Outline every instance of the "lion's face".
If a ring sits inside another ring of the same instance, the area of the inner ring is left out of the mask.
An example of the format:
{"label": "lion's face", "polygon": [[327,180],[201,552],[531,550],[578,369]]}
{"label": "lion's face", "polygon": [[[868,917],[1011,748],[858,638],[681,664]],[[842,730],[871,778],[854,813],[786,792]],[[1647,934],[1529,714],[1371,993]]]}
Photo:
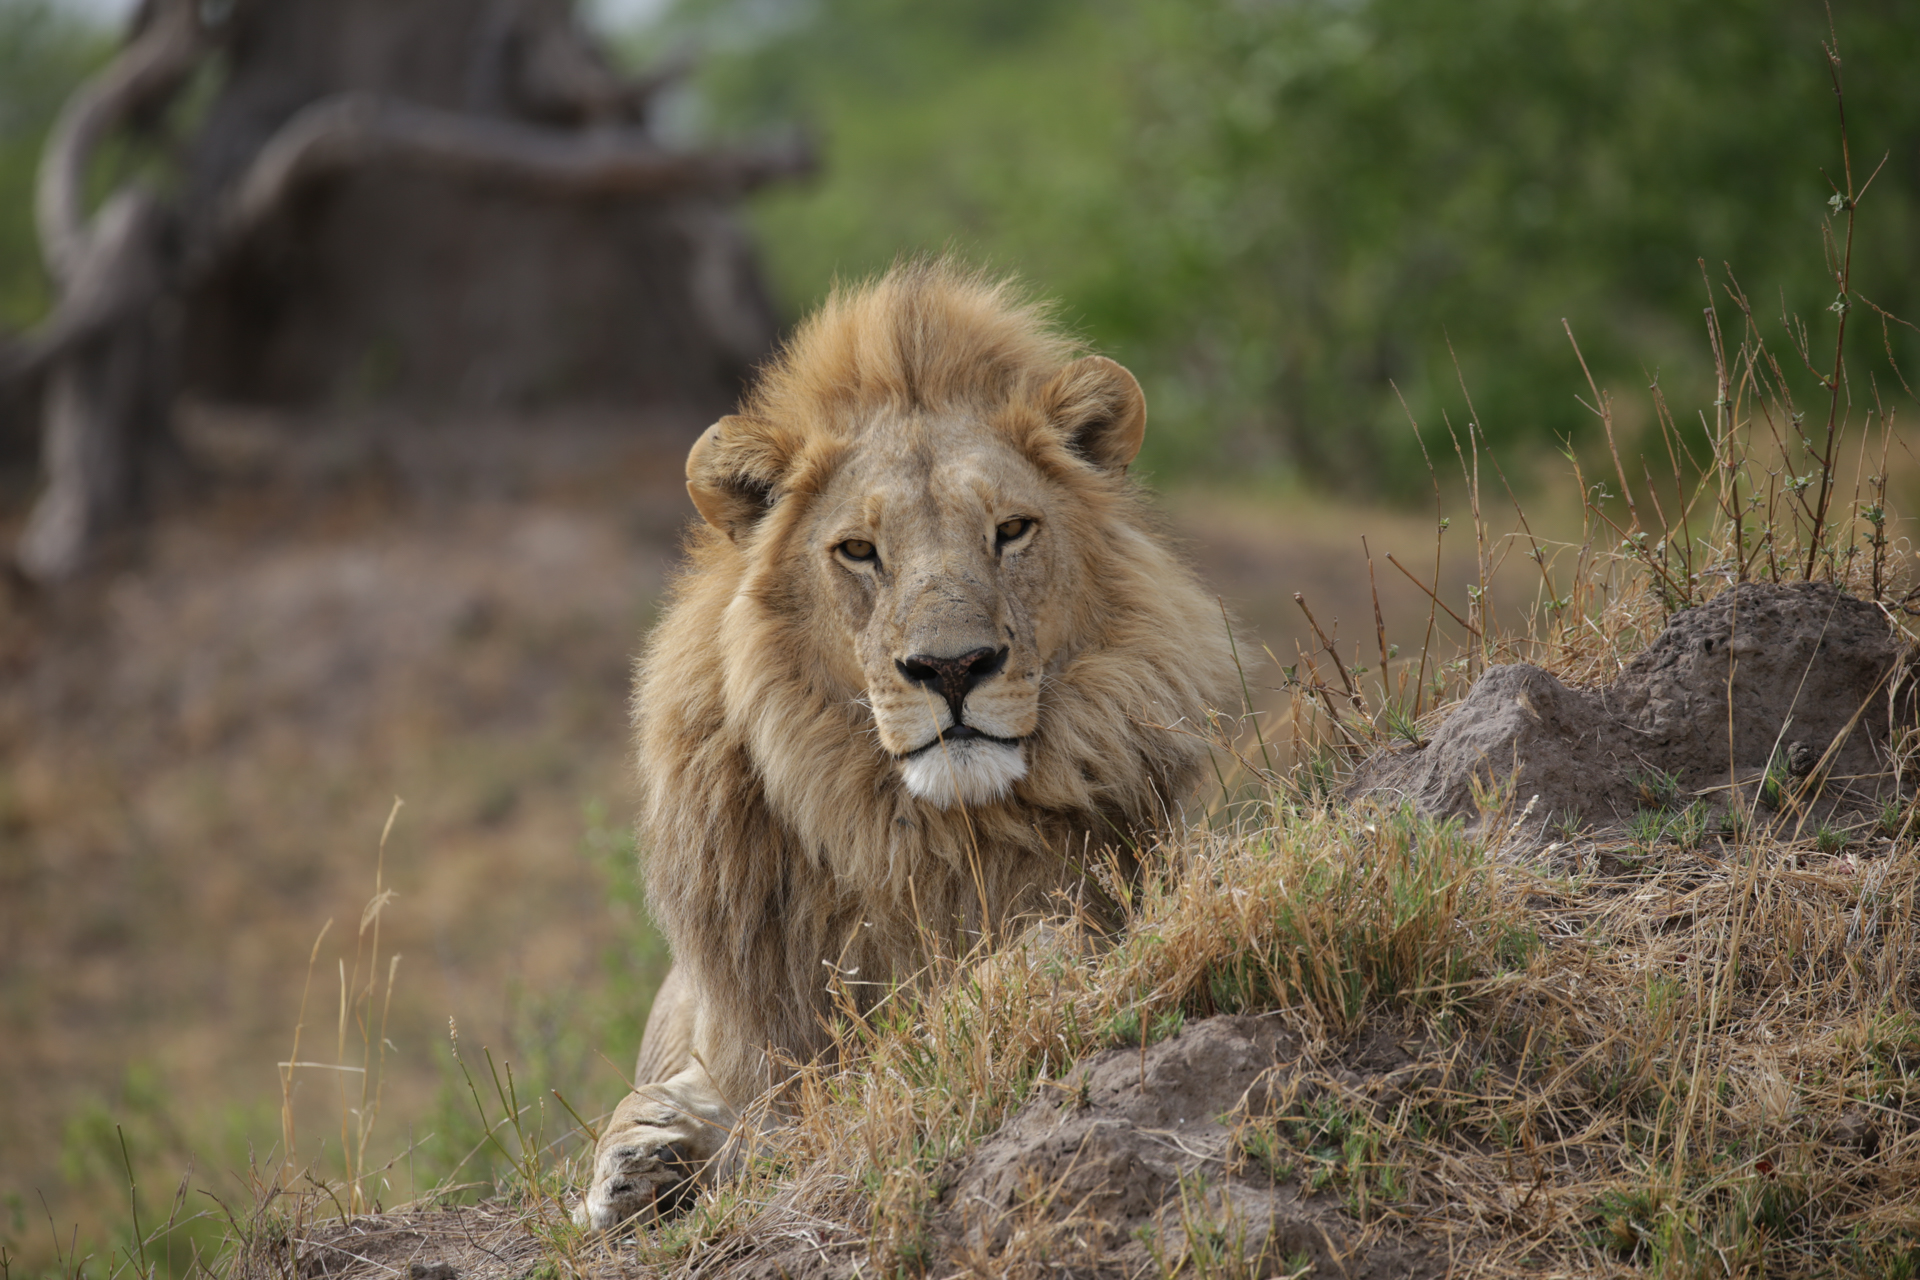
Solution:
{"label": "lion's face", "polygon": [[1132,375],[1111,361],[1094,356],[1068,365],[1050,382],[988,409],[885,406],[795,444],[777,425],[730,417],[709,430],[689,459],[690,493],[708,521],[727,533],[760,568],[743,583],[755,609],[785,618],[787,641],[829,696],[859,699],[871,710],[875,739],[911,795],[943,808],[997,801],[1027,774],[1041,721],[1042,680],[1066,660],[1086,576],[1076,553],[1097,485],[1087,477],[1120,473],[1137,450],[1144,428],[1144,403]]}
{"label": "lion's face", "polygon": [[910,792],[941,807],[994,801],[1026,773],[1026,743],[1038,726],[1041,677],[1059,647],[1059,614],[1049,606],[1074,595],[1073,566],[1056,523],[1068,517],[1066,496],[1000,434],[962,417],[884,423],[865,434],[862,447],[838,469],[815,504],[799,544],[821,596],[833,603],[816,625],[833,631],[830,646],[847,657],[872,711],[879,744],[895,761]]}

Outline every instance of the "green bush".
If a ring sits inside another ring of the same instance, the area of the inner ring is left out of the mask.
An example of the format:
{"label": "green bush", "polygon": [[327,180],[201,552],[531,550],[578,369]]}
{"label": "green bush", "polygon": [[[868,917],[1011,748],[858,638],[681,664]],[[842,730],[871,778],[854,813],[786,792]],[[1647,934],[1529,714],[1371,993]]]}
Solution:
{"label": "green bush", "polygon": [[[1710,400],[1701,259],[1717,282],[1730,261],[1768,323],[1783,311],[1822,319],[1835,291],[1815,248],[1841,158],[1822,7],[1774,0],[1513,0],[1444,4],[1421,0],[1129,0],[989,0],[952,7],[888,0],[681,0],[653,42],[689,39],[709,51],[692,128],[722,136],[799,121],[821,133],[827,167],[817,183],[763,197],[756,212],[783,303],[797,313],[841,275],[866,274],[902,253],[952,247],[1024,274],[1064,301],[1071,320],[1141,373],[1156,411],[1148,464],[1290,467],[1359,487],[1424,487],[1425,474],[1395,386],[1430,434],[1468,423],[1449,342],[1494,445],[1585,439],[1593,421],[1570,392],[1583,381],[1560,321],[1570,321],[1601,381],[1634,390],[1658,374],[1678,404]],[[1891,157],[1873,188],[1854,280],[1879,305],[1911,313],[1920,227],[1920,9],[1890,0],[1835,6],[1856,172]],[[1863,324],[1855,336],[1879,348],[1878,324]]]}

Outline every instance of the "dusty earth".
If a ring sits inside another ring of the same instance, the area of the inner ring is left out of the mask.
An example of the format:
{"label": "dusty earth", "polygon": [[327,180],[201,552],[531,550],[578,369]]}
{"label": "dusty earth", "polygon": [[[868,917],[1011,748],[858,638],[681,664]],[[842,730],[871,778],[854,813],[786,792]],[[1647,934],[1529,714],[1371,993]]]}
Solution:
{"label": "dusty earth", "polygon": [[1023,1234],[1020,1252],[1030,1255],[1036,1245],[1063,1271],[1132,1276],[1155,1273],[1156,1261],[1236,1259],[1242,1274],[1288,1274],[1310,1264],[1316,1276],[1436,1278],[1448,1272],[1445,1248],[1357,1225],[1353,1202],[1247,1155],[1247,1133],[1264,1123],[1292,1124],[1324,1097],[1357,1098],[1389,1109],[1405,1094],[1433,1084],[1431,1067],[1386,1033],[1342,1048],[1338,1059],[1315,1063],[1294,1036],[1257,1017],[1214,1017],[1146,1049],[1119,1048],[1096,1055],[1015,1115],[950,1181],[934,1217],[939,1247],[957,1264],[972,1260],[985,1266]]}
{"label": "dusty earth", "polygon": [[[1302,1118],[1325,1112],[1323,1101],[1385,1114],[1404,1102],[1419,1103],[1449,1088],[1449,1056],[1416,1037],[1403,1042],[1385,1028],[1321,1061],[1270,1019],[1222,1016],[1201,1021],[1152,1046],[1117,1048],[1092,1056],[1029,1102],[963,1164],[941,1171],[942,1192],[931,1214],[931,1270],[936,1274],[1043,1274],[1126,1277],[1223,1265],[1234,1275],[1307,1274],[1356,1280],[1422,1280],[1450,1273],[1445,1238],[1416,1239],[1361,1222],[1368,1213],[1342,1188],[1308,1190],[1298,1168],[1275,1169],[1248,1154],[1249,1134],[1279,1125],[1300,1145],[1320,1143],[1331,1161],[1340,1142]],[[248,1276],[278,1272],[359,1280],[397,1274],[417,1280],[507,1280],[525,1273],[535,1256],[525,1216],[486,1206],[303,1226],[265,1241],[243,1270]],[[701,1263],[701,1273],[741,1280],[838,1280],[862,1273],[866,1243],[822,1222]],[[593,1241],[577,1260],[589,1274],[613,1276],[635,1271],[626,1242]]]}
{"label": "dusty earth", "polygon": [[[282,1157],[281,1070],[302,1027],[292,1092],[295,1157],[339,1175],[343,1113],[360,1106],[356,1076],[330,1067],[366,1061],[362,1028],[340,1020],[341,995],[398,954],[371,1151],[391,1163],[376,1189],[386,1204],[404,1202],[452,1169],[478,1134],[449,1033],[474,1065],[483,1047],[514,1066],[529,1096],[557,1086],[589,1116],[619,1097],[662,958],[633,895],[624,737],[628,662],[655,609],[685,518],[682,460],[705,415],[429,422],[356,414],[289,420],[201,407],[179,418],[185,460],[157,498],[151,523],[79,584],[49,596],[12,588],[0,603],[0,1084],[0,1245],[29,1272],[79,1243],[103,1256],[127,1211],[122,1132],[150,1211],[191,1171],[193,1185],[244,1204],[251,1168]],[[1281,704],[1264,648],[1291,662],[1297,644],[1312,646],[1291,595],[1300,590],[1346,653],[1377,648],[1361,535],[1369,535],[1390,639],[1418,649],[1427,600],[1379,556],[1431,570],[1433,518],[1334,507],[1294,492],[1173,491],[1164,502],[1193,557],[1243,622],[1249,685],[1257,703]],[[384,857],[379,936],[355,933],[374,888],[379,836],[396,794],[404,801]],[[29,489],[18,475],[0,486],[10,540]],[[1457,608],[1471,567],[1451,548],[1442,573]],[[551,1116],[539,1141],[565,1140],[571,1122]]]}
{"label": "dusty earth", "polygon": [[1819,583],[1747,583],[1672,617],[1660,635],[1603,688],[1573,688],[1535,665],[1515,664],[1489,669],[1425,744],[1385,752],[1362,767],[1351,791],[1405,797],[1432,814],[1480,819],[1489,797],[1511,785],[1506,813],[1525,812],[1540,843],[1569,828],[1619,823],[1641,810],[1703,803],[1715,825],[1732,805],[1817,824],[1857,818],[1903,790],[1895,727],[1914,723],[1913,657],[1899,644],[1883,607]]}

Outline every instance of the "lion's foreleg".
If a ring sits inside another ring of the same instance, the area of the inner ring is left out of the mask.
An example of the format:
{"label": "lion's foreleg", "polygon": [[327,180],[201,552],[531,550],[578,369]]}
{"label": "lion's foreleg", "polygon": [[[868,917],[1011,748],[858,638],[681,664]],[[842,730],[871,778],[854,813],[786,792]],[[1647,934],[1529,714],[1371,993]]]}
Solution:
{"label": "lion's foreleg", "polygon": [[635,1072],[636,1089],[620,1103],[597,1143],[589,1188],[575,1215],[581,1225],[603,1230],[631,1217],[651,1218],[672,1208],[710,1171],[737,1119],[694,1052],[698,998],[685,971],[676,966],[661,985],[647,1024]]}
{"label": "lion's foreleg", "polygon": [[657,991],[645,1028],[632,1079],[636,1086],[669,1080],[695,1061],[693,1050],[697,1008],[692,982],[684,966],[673,966]]}

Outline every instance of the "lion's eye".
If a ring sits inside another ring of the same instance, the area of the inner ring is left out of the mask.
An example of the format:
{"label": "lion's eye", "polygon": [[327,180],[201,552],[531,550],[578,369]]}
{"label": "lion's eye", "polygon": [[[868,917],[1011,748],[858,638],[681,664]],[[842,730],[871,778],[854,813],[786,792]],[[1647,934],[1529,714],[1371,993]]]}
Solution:
{"label": "lion's eye", "polygon": [[848,559],[856,561],[873,561],[876,557],[876,549],[871,542],[859,539],[850,539],[838,545],[839,552]]}
{"label": "lion's eye", "polygon": [[1004,546],[1022,537],[1033,524],[1032,520],[1025,518],[1013,518],[997,524],[997,545]]}

